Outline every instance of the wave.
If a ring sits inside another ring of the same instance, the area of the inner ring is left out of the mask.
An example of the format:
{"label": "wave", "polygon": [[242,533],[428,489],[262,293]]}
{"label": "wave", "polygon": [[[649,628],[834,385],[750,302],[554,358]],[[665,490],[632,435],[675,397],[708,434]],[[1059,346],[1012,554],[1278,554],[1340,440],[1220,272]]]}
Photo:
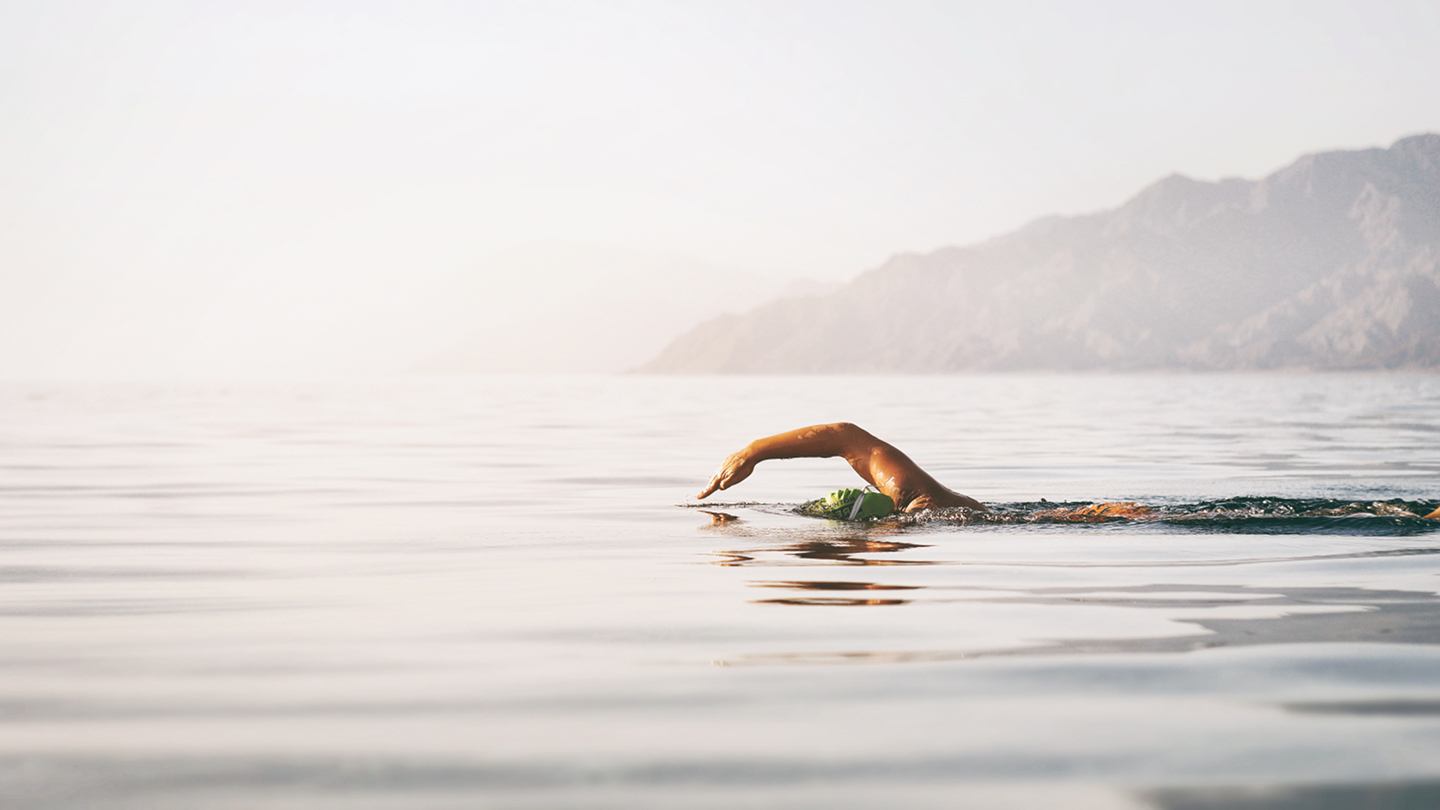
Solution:
{"label": "wave", "polygon": [[957,508],[935,509],[868,520],[846,521],[816,516],[802,504],[749,501],[677,504],[707,513],[717,525],[739,521],[738,517],[725,510],[750,510],[777,515],[799,515],[832,523],[880,526],[926,527],[963,526],[982,527],[1054,526],[1153,529],[1168,533],[1333,534],[1402,536],[1440,532],[1440,519],[1428,516],[1438,513],[1434,501],[1387,499],[1290,498],[1271,496],[1240,496],[1213,500],[1189,501],[1162,498],[1151,501],[1026,501],[989,503],[985,511]]}
{"label": "wave", "polygon": [[1168,531],[1219,533],[1311,534],[1315,533],[1408,535],[1440,531],[1440,520],[1425,518],[1434,508],[1434,503],[1401,499],[1363,500],[1247,496],[1190,502],[1168,501],[1149,503],[1128,501],[1103,503],[1035,501],[990,504],[987,512],[960,508],[933,510],[890,518],[902,524],[922,525],[930,523],[1009,526],[1021,524],[1162,526]]}

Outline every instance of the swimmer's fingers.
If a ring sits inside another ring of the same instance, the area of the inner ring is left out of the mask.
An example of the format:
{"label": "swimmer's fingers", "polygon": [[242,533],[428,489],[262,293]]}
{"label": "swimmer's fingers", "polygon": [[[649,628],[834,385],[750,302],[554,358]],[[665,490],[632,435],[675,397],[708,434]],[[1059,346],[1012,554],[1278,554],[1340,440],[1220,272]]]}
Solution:
{"label": "swimmer's fingers", "polygon": [[703,499],[716,491],[725,489],[738,482],[739,478],[743,478],[744,476],[737,478],[733,475],[732,471],[727,468],[717,473],[700,493],[697,494],[697,499]]}
{"label": "swimmer's fingers", "polygon": [[728,458],[706,487],[697,494],[697,499],[702,499],[718,490],[727,489],[748,477],[753,469],[754,465],[748,455],[742,452],[734,454]]}
{"label": "swimmer's fingers", "polygon": [[697,499],[704,499],[720,488],[720,475],[718,472],[710,481],[696,496]]}

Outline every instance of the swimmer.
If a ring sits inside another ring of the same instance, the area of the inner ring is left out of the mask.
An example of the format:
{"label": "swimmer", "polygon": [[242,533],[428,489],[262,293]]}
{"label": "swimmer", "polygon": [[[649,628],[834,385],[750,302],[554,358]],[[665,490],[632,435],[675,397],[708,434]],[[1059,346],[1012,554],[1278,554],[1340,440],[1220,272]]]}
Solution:
{"label": "swimmer", "polygon": [[741,482],[751,474],[757,464],[765,460],[811,457],[843,457],[859,475],[892,501],[897,511],[909,513],[932,508],[963,507],[980,511],[987,510],[981,502],[945,487],[897,448],[851,423],[842,422],[805,427],[756,440],[727,458],[705,488],[696,497],[703,499],[718,490],[725,490]]}
{"label": "swimmer", "polygon": [[[750,476],[757,464],[767,460],[808,457],[843,457],[857,473],[891,501],[895,511],[911,513],[933,508],[962,507],[978,511],[988,511],[981,502],[945,487],[897,448],[851,423],[842,422],[805,427],[755,440],[724,460],[720,469],[697,495],[697,499],[704,499],[718,490],[726,490]],[[1076,509],[1057,509],[1040,513],[1038,517],[1069,522],[1100,522],[1112,519],[1142,519],[1156,515],[1151,508],[1129,501],[1098,503]],[[841,516],[853,519],[864,509],[867,516],[879,516],[870,512],[870,504],[859,490],[841,490],[815,503],[823,511],[833,510]],[[1440,520],[1440,507],[1424,517]],[[845,503],[828,503],[842,495],[849,496]]]}

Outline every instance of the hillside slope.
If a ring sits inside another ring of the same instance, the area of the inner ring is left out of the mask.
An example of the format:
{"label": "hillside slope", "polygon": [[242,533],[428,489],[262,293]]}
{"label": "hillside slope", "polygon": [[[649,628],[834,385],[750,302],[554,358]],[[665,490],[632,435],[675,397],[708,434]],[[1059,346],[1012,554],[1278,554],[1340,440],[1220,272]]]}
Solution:
{"label": "hillside slope", "polygon": [[898,256],[827,295],[775,301],[747,313],[710,319],[673,341],[640,370],[655,372],[935,372],[998,369],[1200,369],[1440,367],[1440,133],[1404,138],[1388,148],[1311,154],[1262,179],[1203,182],[1176,175],[1161,179],[1115,210],[1082,216],[1045,218],[1006,236],[974,245]]}

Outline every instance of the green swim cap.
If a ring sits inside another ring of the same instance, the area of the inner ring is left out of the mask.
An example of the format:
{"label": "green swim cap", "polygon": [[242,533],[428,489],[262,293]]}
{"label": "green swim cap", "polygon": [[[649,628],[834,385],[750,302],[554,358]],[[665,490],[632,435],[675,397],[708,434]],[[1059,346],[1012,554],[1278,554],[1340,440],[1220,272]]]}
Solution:
{"label": "green swim cap", "polygon": [[887,495],[867,489],[843,488],[830,493],[823,498],[805,505],[804,510],[812,514],[834,519],[851,520],[880,518],[895,512],[894,502]]}

